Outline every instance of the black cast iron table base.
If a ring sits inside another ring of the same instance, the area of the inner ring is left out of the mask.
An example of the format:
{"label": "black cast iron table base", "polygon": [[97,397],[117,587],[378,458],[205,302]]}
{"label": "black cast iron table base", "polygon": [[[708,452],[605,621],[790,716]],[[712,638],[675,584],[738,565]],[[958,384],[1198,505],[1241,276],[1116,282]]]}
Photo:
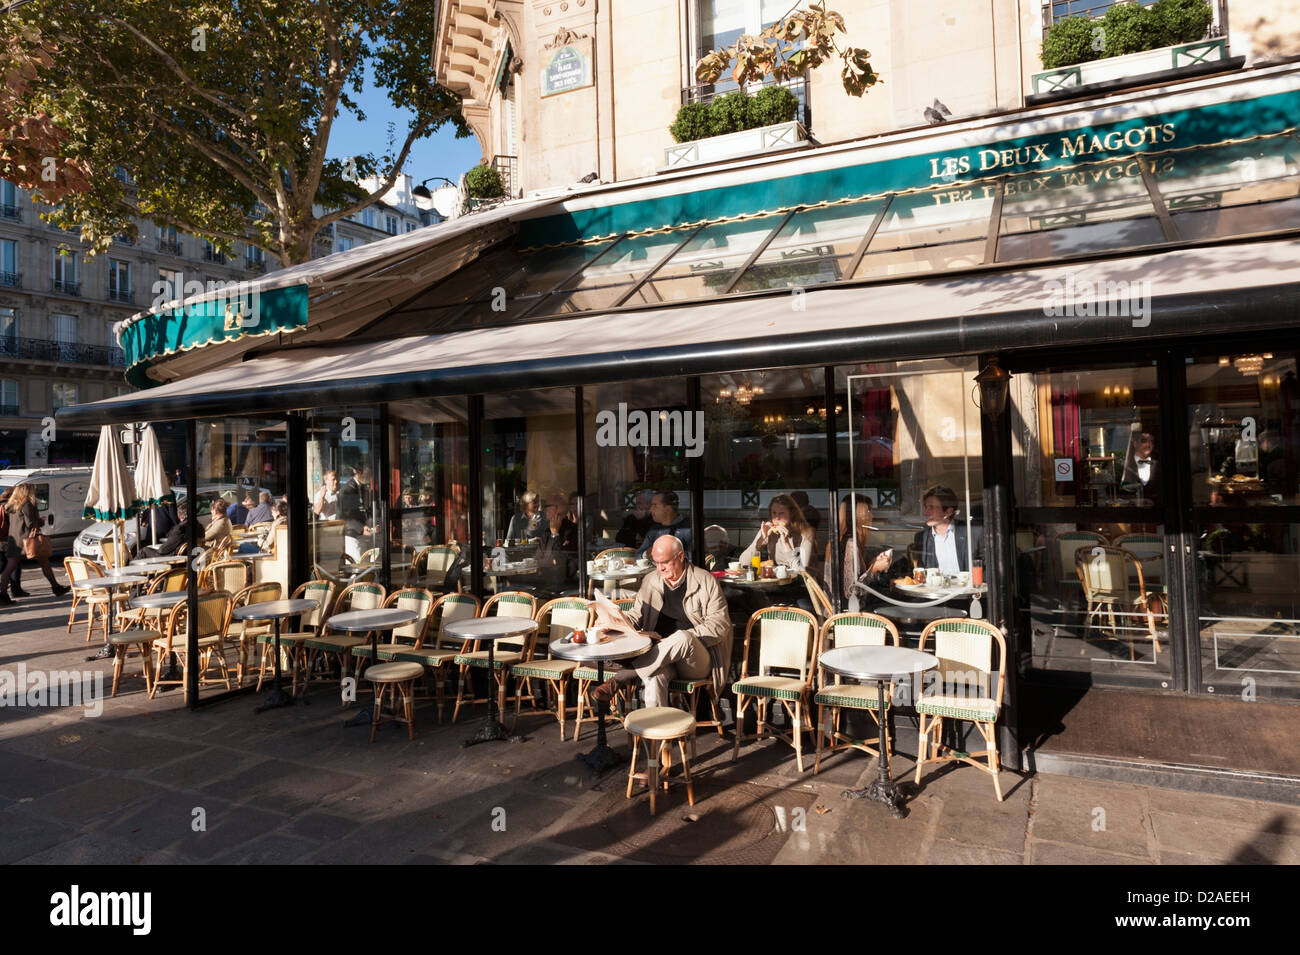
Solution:
{"label": "black cast iron table base", "polygon": [[281,667],[280,618],[276,617],[273,622],[274,630],[274,667],[273,688],[261,706],[255,708],[254,712],[259,713],[273,709],[286,707],[294,705],[296,701],[292,695],[284,693],[281,687]]}
{"label": "black cast iron table base", "polygon": [[[497,695],[494,691],[496,676],[494,657],[494,641],[488,640],[487,690],[489,697],[489,715],[472,738],[462,741],[461,746],[465,748],[482,743],[497,741],[522,742],[524,737],[511,735],[500,721],[497,703]],[[503,684],[507,674],[503,672],[501,676]]]}
{"label": "black cast iron table base", "polygon": [[[888,747],[885,742],[887,727],[888,709],[881,709],[880,737],[877,744],[879,755],[878,765],[879,767],[878,778],[864,789],[844,790],[841,797],[851,799],[864,799],[881,803],[889,807],[891,814],[896,818],[904,818],[907,812],[903,809],[904,795],[890,777]],[[886,683],[882,680],[877,680],[878,695],[877,700],[882,702],[886,699],[885,692]]]}
{"label": "black cast iron table base", "polygon": [[[593,775],[600,775],[622,761],[608,744],[605,720],[609,705],[603,701],[597,703],[598,736],[596,746],[589,752],[575,755],[575,759],[585,764]],[[605,681],[604,672],[604,660],[597,660],[598,686],[603,685]]]}

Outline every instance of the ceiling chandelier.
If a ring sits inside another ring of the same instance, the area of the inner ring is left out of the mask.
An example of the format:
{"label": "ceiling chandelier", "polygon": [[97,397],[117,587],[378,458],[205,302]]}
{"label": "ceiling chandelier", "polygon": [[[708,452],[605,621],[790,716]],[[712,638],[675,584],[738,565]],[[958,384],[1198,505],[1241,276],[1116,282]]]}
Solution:
{"label": "ceiling chandelier", "polygon": [[1242,375],[1246,377],[1258,377],[1263,369],[1264,360],[1271,360],[1273,356],[1270,352],[1261,354],[1250,354],[1233,357],[1220,357],[1219,363],[1222,367],[1230,364]]}
{"label": "ceiling chandelier", "polygon": [[765,390],[762,386],[751,386],[747,381],[734,389],[724,388],[719,390],[717,400],[718,404],[724,399],[731,401],[742,406],[746,406],[752,401],[754,397],[763,395]]}

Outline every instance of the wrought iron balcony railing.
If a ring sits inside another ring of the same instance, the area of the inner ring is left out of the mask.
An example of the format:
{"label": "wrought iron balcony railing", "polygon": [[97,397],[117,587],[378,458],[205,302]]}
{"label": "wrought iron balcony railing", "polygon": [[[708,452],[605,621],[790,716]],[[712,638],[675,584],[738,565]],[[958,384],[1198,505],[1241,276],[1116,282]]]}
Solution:
{"label": "wrought iron balcony railing", "polygon": [[21,277],[18,272],[0,272],[0,286],[5,286],[15,288],[21,288]]}
{"label": "wrought iron balcony railing", "polygon": [[72,280],[56,278],[52,280],[52,291],[75,296],[80,296],[80,282],[76,280]]}
{"label": "wrought iron balcony railing", "polygon": [[0,204],[0,218],[21,222],[22,220],[22,209],[17,205],[7,204]]}
{"label": "wrought iron balcony railing", "polygon": [[121,367],[125,364],[124,353],[120,347],[33,339],[17,337],[0,337],[0,359],[20,359]]}
{"label": "wrought iron balcony railing", "polygon": [[110,286],[108,290],[108,299],[115,302],[130,303],[133,301],[133,294],[131,289],[127,289],[115,288]]}

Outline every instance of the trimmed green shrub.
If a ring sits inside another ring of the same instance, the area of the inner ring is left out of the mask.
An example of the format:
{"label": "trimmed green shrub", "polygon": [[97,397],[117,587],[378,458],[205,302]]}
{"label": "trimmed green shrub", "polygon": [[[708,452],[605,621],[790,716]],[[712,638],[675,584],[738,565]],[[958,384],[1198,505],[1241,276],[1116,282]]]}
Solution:
{"label": "trimmed green shrub", "polygon": [[483,164],[474,167],[466,173],[466,187],[469,198],[482,199],[501,197],[504,193],[503,184],[498,170],[494,167]]}
{"label": "trimmed green shrub", "polygon": [[722,135],[742,131],[756,126],[753,120],[754,112],[752,98],[744,92],[737,90],[717,98],[712,102],[710,111],[712,120],[712,135]]}
{"label": "trimmed green shrub", "polygon": [[765,87],[752,98],[752,117],[756,128],[790,122],[795,118],[798,108],[798,99],[789,89],[783,86],[774,85]]}
{"label": "trimmed green shrub", "polygon": [[682,105],[674,122],[669,130],[675,142],[679,143],[695,141],[712,135],[712,121],[709,103],[691,102]]}
{"label": "trimmed green shrub", "polygon": [[798,98],[786,87],[766,86],[753,96],[738,90],[716,98],[710,103],[683,103],[669,131],[675,142],[682,143],[791,121],[795,118],[798,108]]}
{"label": "trimmed green shrub", "polygon": [[1095,32],[1102,24],[1083,16],[1071,16],[1058,21],[1049,30],[1043,41],[1041,55],[1042,63],[1045,69],[1056,69],[1094,60],[1103,55],[1102,51],[1093,48]]}
{"label": "trimmed green shrub", "polygon": [[1104,57],[1113,57],[1158,48],[1163,34],[1160,22],[1149,7],[1142,7],[1133,2],[1110,6],[1101,22],[1104,31]]}
{"label": "trimmed green shrub", "polygon": [[1205,37],[1213,18],[1211,7],[1206,0],[1157,0],[1151,9],[1159,24],[1161,35],[1158,46],[1171,46],[1196,42]]}

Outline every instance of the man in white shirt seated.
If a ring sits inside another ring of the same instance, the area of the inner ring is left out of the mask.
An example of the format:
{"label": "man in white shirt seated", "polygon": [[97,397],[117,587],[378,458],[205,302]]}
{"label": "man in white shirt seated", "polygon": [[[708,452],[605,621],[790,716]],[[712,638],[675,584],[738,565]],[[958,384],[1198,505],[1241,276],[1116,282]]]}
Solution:
{"label": "man in white shirt seated", "polygon": [[977,528],[972,529],[973,538],[968,549],[966,523],[955,521],[958,501],[954,491],[946,486],[936,485],[927,490],[923,497],[923,510],[926,528],[915,535],[914,546],[921,568],[938,567],[942,574],[951,575],[970,570],[971,553],[977,559],[982,558],[982,536]]}

